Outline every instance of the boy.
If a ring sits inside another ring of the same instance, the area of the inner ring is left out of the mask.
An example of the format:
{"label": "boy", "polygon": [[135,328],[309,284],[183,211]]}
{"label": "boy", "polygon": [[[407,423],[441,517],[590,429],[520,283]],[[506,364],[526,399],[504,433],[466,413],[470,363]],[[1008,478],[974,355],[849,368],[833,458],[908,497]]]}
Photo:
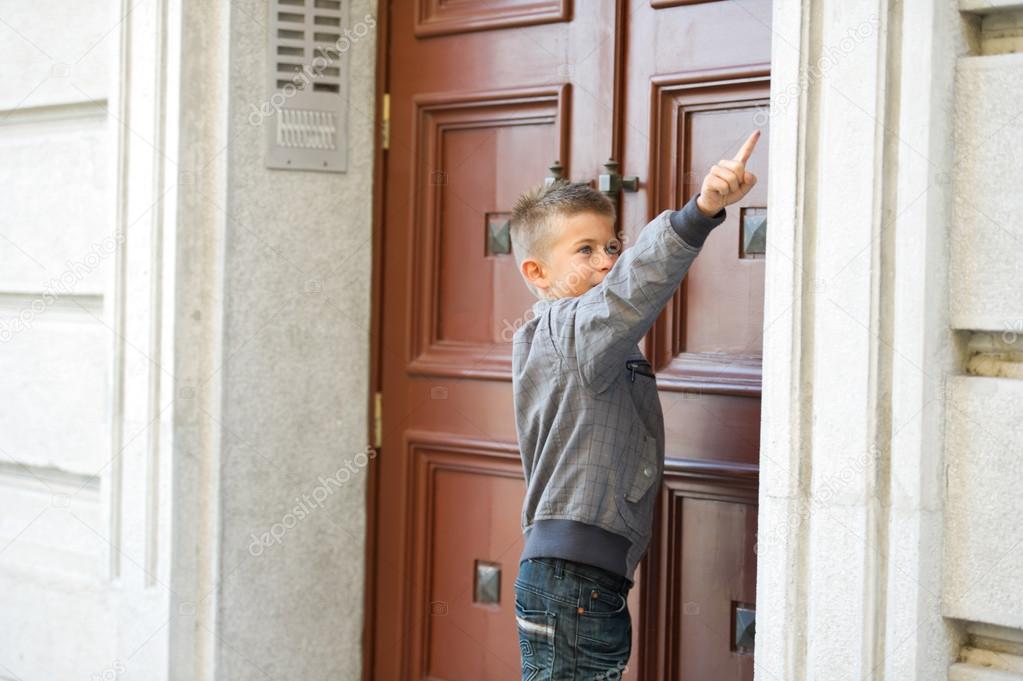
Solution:
{"label": "boy", "polygon": [[725,207],[743,198],[757,181],[744,167],[761,133],[755,129],[732,160],[720,160],[704,178],[700,191],[680,211],[665,210],[642,229],[634,245],[623,252],[614,232],[615,207],[605,195],[587,185],[559,182],[522,194],[510,220],[513,251],[525,283],[540,300],[532,306],[534,315],[516,331],[513,340],[513,390],[518,436],[527,488],[521,518],[526,540],[514,589],[523,680],[619,678],[631,654],[632,626],[626,600],[635,569],[650,541],[653,507],[663,470],[664,444],[663,418],[654,375],[637,344],[673,295],[711,230],[726,219]]}

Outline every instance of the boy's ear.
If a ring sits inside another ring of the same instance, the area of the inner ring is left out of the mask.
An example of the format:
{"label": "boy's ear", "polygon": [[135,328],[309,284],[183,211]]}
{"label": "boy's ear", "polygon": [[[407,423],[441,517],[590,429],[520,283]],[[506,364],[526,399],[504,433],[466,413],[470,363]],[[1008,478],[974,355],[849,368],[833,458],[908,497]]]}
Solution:
{"label": "boy's ear", "polygon": [[522,260],[521,269],[522,275],[536,288],[542,290],[548,289],[550,285],[545,268],[540,262],[534,259],[529,258]]}

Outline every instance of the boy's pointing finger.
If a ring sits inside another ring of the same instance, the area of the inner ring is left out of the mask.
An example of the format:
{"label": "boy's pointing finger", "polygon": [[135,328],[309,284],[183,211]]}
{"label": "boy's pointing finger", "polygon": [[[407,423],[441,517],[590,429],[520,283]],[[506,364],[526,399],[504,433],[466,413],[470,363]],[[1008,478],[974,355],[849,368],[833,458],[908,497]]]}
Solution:
{"label": "boy's pointing finger", "polygon": [[749,158],[760,136],[760,130],[756,129],[744,143],[734,158],[735,161],[745,164]]}

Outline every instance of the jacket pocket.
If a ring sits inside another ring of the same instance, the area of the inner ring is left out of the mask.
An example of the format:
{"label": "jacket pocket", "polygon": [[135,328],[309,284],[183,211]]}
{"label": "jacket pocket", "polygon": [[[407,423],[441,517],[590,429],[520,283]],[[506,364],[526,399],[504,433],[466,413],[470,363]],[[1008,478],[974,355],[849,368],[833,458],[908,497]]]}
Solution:
{"label": "jacket pocket", "polygon": [[656,376],[651,365],[645,358],[633,358],[626,360],[626,368],[631,382],[635,382],[637,374],[656,380]]}
{"label": "jacket pocket", "polygon": [[626,491],[625,496],[626,501],[636,503],[644,497],[658,476],[657,447],[655,438],[647,433],[643,433],[640,445],[631,454],[638,459],[636,467],[632,468],[634,473],[631,485]]}

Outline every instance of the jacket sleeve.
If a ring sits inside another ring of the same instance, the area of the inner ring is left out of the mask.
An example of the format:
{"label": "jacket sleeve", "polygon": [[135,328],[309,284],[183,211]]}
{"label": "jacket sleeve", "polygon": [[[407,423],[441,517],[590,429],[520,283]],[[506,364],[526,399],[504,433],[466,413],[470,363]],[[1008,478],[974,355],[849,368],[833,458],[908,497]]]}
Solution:
{"label": "jacket sleeve", "polygon": [[716,216],[706,217],[696,206],[697,193],[678,211],[665,210],[642,229],[634,245],[624,250],[601,283],[574,299],[571,305],[565,307],[560,336],[575,347],[568,349],[568,354],[574,354],[583,381],[598,394],[607,389],[622,369],[624,362],[676,291],[710,231],[726,219],[724,207]]}

